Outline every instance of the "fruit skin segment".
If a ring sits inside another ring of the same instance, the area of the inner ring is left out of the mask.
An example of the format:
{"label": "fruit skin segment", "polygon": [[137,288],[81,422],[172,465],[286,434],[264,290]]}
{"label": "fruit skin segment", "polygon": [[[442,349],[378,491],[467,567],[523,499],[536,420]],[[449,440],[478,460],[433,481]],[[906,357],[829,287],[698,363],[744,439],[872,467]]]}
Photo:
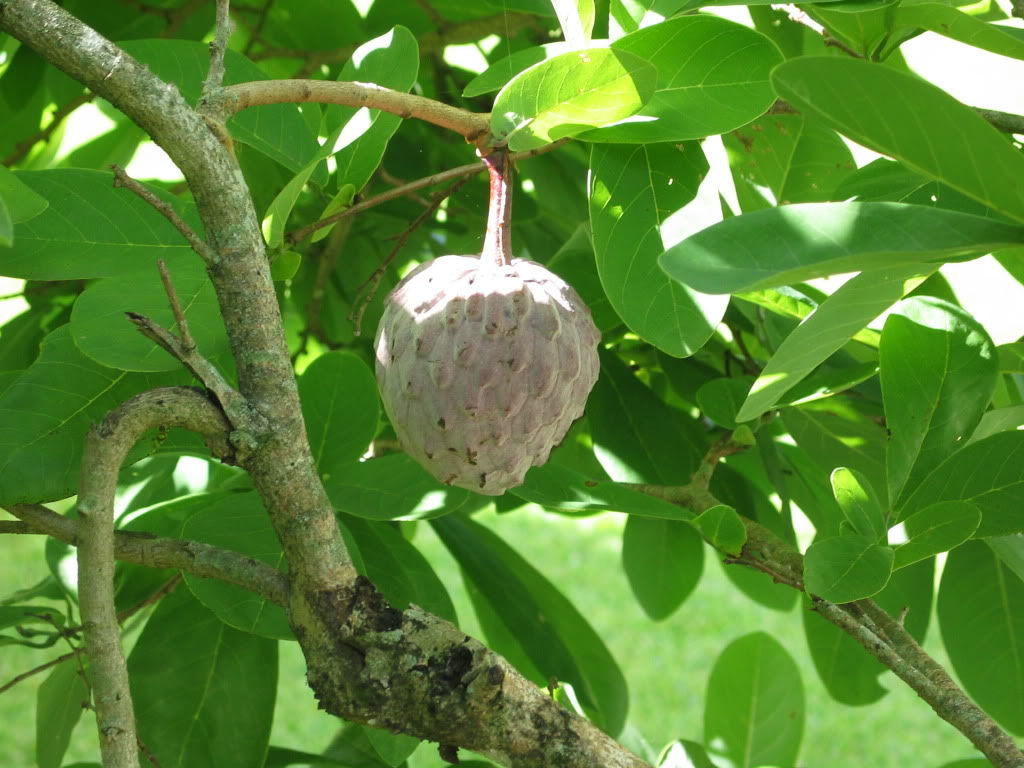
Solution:
{"label": "fruit skin segment", "polygon": [[446,255],[423,264],[406,276],[388,296],[375,342],[377,379],[384,407],[405,450],[441,482],[494,496],[522,483],[528,468],[545,463],[552,448],[562,440],[572,422],[580,416],[600,370],[597,351],[600,335],[585,304],[573,288],[537,262],[513,258],[509,264],[496,264],[475,256]]}

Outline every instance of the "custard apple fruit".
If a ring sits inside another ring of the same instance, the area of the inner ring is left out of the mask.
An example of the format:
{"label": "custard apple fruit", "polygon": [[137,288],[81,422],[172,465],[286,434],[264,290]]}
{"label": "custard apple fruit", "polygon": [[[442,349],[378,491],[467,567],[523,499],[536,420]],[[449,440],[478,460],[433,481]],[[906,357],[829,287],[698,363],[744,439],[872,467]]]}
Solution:
{"label": "custard apple fruit", "polygon": [[572,287],[538,263],[519,258],[501,266],[474,256],[449,255],[424,263],[407,275],[388,296],[375,342],[377,379],[385,409],[405,450],[443,483],[494,496],[520,484],[529,467],[543,464],[574,421],[583,413],[585,402],[597,378],[599,366],[597,350],[600,335],[585,304]]}

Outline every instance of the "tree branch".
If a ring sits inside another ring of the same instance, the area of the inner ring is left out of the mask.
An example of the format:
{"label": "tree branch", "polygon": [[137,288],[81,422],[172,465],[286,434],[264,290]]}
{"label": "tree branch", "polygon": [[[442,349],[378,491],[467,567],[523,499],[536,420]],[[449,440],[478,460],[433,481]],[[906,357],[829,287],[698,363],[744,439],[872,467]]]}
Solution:
{"label": "tree branch", "polygon": [[[165,538],[132,532],[115,532],[114,555],[117,560],[160,569],[172,568],[201,577],[221,580],[253,592],[282,607],[287,605],[288,584],[286,576],[263,562],[238,553],[195,541]],[[4,508],[19,519],[27,528],[26,533],[48,535],[74,546],[79,544],[79,521],[58,514],[41,505],[22,504]]]}
{"label": "tree branch", "polygon": [[79,596],[85,642],[90,659],[91,680],[103,761],[106,768],[135,768],[138,764],[137,738],[126,664],[120,642],[120,628],[114,605],[114,532],[113,511],[119,472],[128,453],[146,430],[156,427],[183,427],[202,434],[217,456],[230,454],[227,436],[230,426],[220,410],[202,394],[186,388],[165,388],[142,393],[118,407],[88,433],[83,454],[77,508],[82,517],[79,527]]}
{"label": "tree branch", "polygon": [[216,14],[215,35],[210,44],[210,63],[208,72],[202,88],[201,100],[205,100],[211,94],[222,86],[225,72],[224,60],[231,34],[230,0],[216,0]]}
{"label": "tree branch", "polygon": [[451,130],[463,136],[469,141],[475,141],[488,134],[490,114],[472,112],[424,97],[390,89],[370,83],[294,79],[255,81],[227,86],[221,95],[211,99],[211,113],[222,119],[249,107],[282,103],[305,103],[312,102],[379,109],[406,118],[414,117]]}

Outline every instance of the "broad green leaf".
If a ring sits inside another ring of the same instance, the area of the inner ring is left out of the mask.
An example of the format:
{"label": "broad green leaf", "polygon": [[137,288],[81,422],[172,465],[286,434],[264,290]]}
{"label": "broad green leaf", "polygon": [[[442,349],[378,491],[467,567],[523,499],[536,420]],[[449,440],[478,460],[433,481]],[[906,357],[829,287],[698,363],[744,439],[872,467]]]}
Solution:
{"label": "broad green leaf", "polygon": [[700,460],[699,452],[673,423],[678,417],[613,354],[601,350],[601,374],[588,402],[588,414],[596,457],[611,479],[620,482],[679,484],[687,482]]}
{"label": "broad green leaf", "polygon": [[263,763],[269,741],[277,683],[278,662],[276,641],[232,629],[199,603],[188,590],[180,588],[161,600],[146,624],[127,660],[139,737],[164,768],[249,768]]}
{"label": "broad green leaf", "polygon": [[791,390],[780,400],[780,405],[795,405],[822,399],[845,391],[878,374],[878,362],[868,362],[862,364],[837,368],[823,368],[810,375]]}
{"label": "broad green leaf", "polygon": [[1016,735],[1024,735],[1024,584],[983,542],[971,541],[952,551],[947,558],[938,595],[937,611],[943,642],[957,677],[969,695],[1000,724]]}
{"label": "broad green leaf", "polygon": [[998,433],[968,445],[952,455],[936,467],[907,498],[898,512],[899,519],[904,519],[940,501],[967,501],[978,507],[982,513],[982,520],[975,535],[979,538],[1004,535],[1024,531],[1024,456],[1024,432],[1015,430]]}
{"label": "broad green leaf", "polygon": [[999,432],[1014,430],[1024,424],[1024,405],[1015,405],[1002,408],[996,408],[985,412],[971,436],[966,443],[969,444]]}
{"label": "broad green leaf", "polygon": [[329,476],[335,469],[359,458],[366,450],[378,429],[379,403],[375,378],[367,364],[355,354],[348,352],[331,352],[318,357],[304,372],[299,380],[299,392],[311,448],[320,474]]}
{"label": "broad green leaf", "polygon": [[463,90],[463,97],[470,98],[499,90],[508,82],[519,73],[534,65],[580,47],[563,41],[559,41],[519,50],[497,61],[470,81]]}
{"label": "broad green leaf", "polygon": [[36,700],[36,735],[35,756],[37,768],[60,768],[74,728],[90,700],[90,692],[81,674],[79,658],[71,658],[60,663],[54,668],[39,687]]}
{"label": "broad green leaf", "polygon": [[[133,271],[143,264],[155,264],[160,257],[170,261],[180,254],[194,255],[180,233],[158,212],[131,191],[113,188],[113,175],[105,172],[73,169],[17,172],[17,178],[51,203],[48,209],[17,227],[17,239],[12,249],[0,251],[0,274],[32,280],[59,280],[111,276]],[[200,231],[194,205],[179,203],[175,206],[194,230]],[[153,188],[153,192],[167,200],[169,196]]]}
{"label": "broad green leaf", "polygon": [[1005,536],[990,537],[983,540],[990,547],[1002,563],[1020,579],[1024,582],[1024,534],[1013,534]]}
{"label": "broad green leaf", "polygon": [[544,465],[532,468],[527,474],[523,484],[508,491],[515,496],[551,509],[578,512],[612,511],[648,518],[667,520],[686,520],[693,517],[693,513],[689,510],[616,483],[604,479],[593,480],[572,468],[549,462]]}
{"label": "broad green leaf", "polygon": [[812,203],[781,206],[730,218],[703,230],[667,250],[658,261],[671,278],[704,293],[730,293],[759,290],[850,271],[902,268],[922,262],[963,260],[1024,241],[1024,227],[949,210],[897,203],[851,203]]}
{"label": "broad green leaf", "polygon": [[364,564],[357,564],[357,568],[378,587],[392,605],[401,610],[414,603],[456,625],[458,621],[455,609],[445,586],[440,580],[429,563],[416,547],[405,538],[397,527],[388,523],[368,521],[342,514],[339,519],[343,527],[356,543]]}
{"label": "broad green leaf", "polygon": [[857,533],[876,542],[885,540],[887,528],[883,509],[871,485],[863,475],[856,471],[844,467],[834,470],[830,479],[834,495],[846,519]]}
{"label": "broad green leaf", "polygon": [[[282,571],[286,565],[281,546],[259,497],[253,490],[242,494],[231,494],[211,504],[205,505],[187,519],[182,530],[182,536],[246,555]],[[294,640],[284,609],[249,591],[217,579],[205,578],[186,573],[184,577],[189,589],[199,601],[222,621],[238,630],[274,639]]]}
{"label": "broad green leaf", "polygon": [[710,337],[725,311],[728,299],[702,295],[665,277],[658,267],[658,257],[669,243],[670,232],[662,229],[667,219],[693,199],[709,167],[704,155],[695,144],[676,146],[667,144],[630,147],[594,146],[591,155],[590,186],[590,217],[597,268],[607,297],[615,311],[633,331],[668,354],[678,357],[691,355],[700,349]]}
{"label": "broad green leaf", "polygon": [[[829,475],[837,467],[848,467],[860,472],[879,496],[885,492],[885,431],[880,425],[864,416],[851,403],[842,399],[832,398],[828,400],[808,403],[797,408],[785,408],[781,413],[782,422],[809,460],[820,469],[820,480],[829,502],[835,502],[828,484]],[[801,508],[813,514],[804,504],[797,502]],[[815,525],[819,532],[823,530],[816,520]]]}
{"label": "broad green leaf", "polygon": [[[311,131],[294,104],[270,104],[246,109],[234,115],[227,123],[226,128],[234,140],[253,147],[292,171],[299,171],[316,151],[315,134]],[[209,66],[209,45],[198,41],[174,39],[148,39],[144,40],[122,40],[118,42],[129,54],[143,62],[159,77],[176,85],[186,100],[193,104],[198,100]],[[225,56],[225,85],[269,79],[267,73],[242,54],[229,49]]]}
{"label": "broad green leaf", "polygon": [[769,633],[755,632],[736,639],[726,647],[716,660],[710,674],[705,701],[704,728],[704,744],[713,745],[739,768],[773,765],[785,766],[795,764],[803,732],[805,707],[803,686],[797,666],[785,649]]}
{"label": "broad green leaf", "polygon": [[883,589],[889,580],[893,565],[893,550],[871,538],[859,535],[844,535],[815,541],[808,549],[805,555],[804,572],[805,587],[808,592],[835,603],[846,603],[872,596]]}
{"label": "broad green leaf", "polygon": [[0,165],[0,203],[4,204],[8,212],[10,220],[14,224],[19,224],[33,218],[43,212],[49,205],[48,201],[29,186],[12,171],[5,166]]}
{"label": "broad green leaf", "polygon": [[663,751],[660,759],[657,764],[659,768],[715,768],[715,764],[710,760],[704,747],[693,741],[681,739],[669,744]]}
{"label": "broad green leaf", "polygon": [[703,572],[703,543],[692,527],[681,522],[630,516],[627,520],[622,539],[622,565],[633,592],[647,616],[654,621],[660,621],[672,615],[696,587]]}
{"label": "broad green leaf", "polygon": [[981,513],[975,505],[961,501],[947,501],[937,503],[919,511],[904,521],[905,527],[910,537],[909,541],[895,548],[894,569],[899,569],[933,555],[951,550],[960,545],[974,534],[981,520]]}
{"label": "broad green leaf", "polygon": [[404,764],[406,759],[415,751],[421,742],[420,739],[400,733],[393,733],[386,730],[364,726],[363,730],[368,740],[377,754],[386,765],[396,768]]}
{"label": "broad green leaf", "polygon": [[[86,432],[108,412],[135,394],[154,387],[187,383],[186,372],[157,375],[131,374],[102,366],[82,354],[73,343],[68,326],[61,326],[43,340],[38,360],[0,394],[0,503],[40,502],[62,499],[72,495],[78,484],[82,446]],[[144,437],[129,455],[128,464],[152,453],[181,451],[184,446],[206,453],[201,441],[187,433],[173,430],[167,440],[158,440],[154,431]]]}
{"label": "broad green leaf", "polygon": [[709,543],[717,549],[730,555],[738,556],[741,552],[747,538],[746,528],[740,517],[732,507],[720,504],[706,510],[691,521]]}
{"label": "broad green leaf", "polygon": [[1024,59],[1024,39],[1016,36],[1000,26],[980,20],[949,5],[931,2],[917,4],[899,5],[894,11],[892,24],[894,28],[909,27],[925,29],[935,33],[990,52],[1018,59]]}
{"label": "broad green leaf", "polygon": [[743,379],[728,377],[711,380],[702,385],[696,394],[697,404],[705,417],[722,428],[733,430],[737,425],[737,414],[750,386],[750,378]]}
{"label": "broad green leaf", "polygon": [[609,734],[618,734],[623,727],[628,706],[628,694],[625,679],[601,638],[564,596],[539,572],[495,534],[477,522],[457,516],[449,516],[432,522],[434,529],[512,635],[521,643],[523,649],[544,678],[533,682],[546,685],[548,675],[572,684],[582,704],[592,712],[592,719]]}
{"label": "broad green leaf", "polygon": [[465,504],[471,495],[468,491],[441,484],[405,453],[388,455],[360,462],[352,461],[336,465],[334,471],[324,478],[325,486],[335,508],[350,515],[371,520],[410,520],[427,519],[450,513]]}
{"label": "broad green leaf", "polygon": [[581,138],[588,141],[630,143],[674,142],[725,133],[749,122],[765,112],[775,99],[769,83],[769,72],[782,58],[775,45],[761,34],[739,24],[711,15],[676,16],[631,33],[615,41],[612,50],[631,54],[650,61],[657,69],[657,82],[653,97],[634,115],[614,125],[583,134]]}
{"label": "broad green leaf", "polygon": [[[172,331],[177,332],[174,316],[156,264],[143,261],[131,271],[94,282],[75,301],[71,316],[71,333],[78,348],[86,355],[102,365],[128,371],[159,372],[180,370],[181,363],[139,331],[126,317],[127,311],[143,315]],[[229,344],[215,293],[204,264],[196,254],[187,252],[167,261],[167,266],[191,333],[200,353],[210,360],[223,360],[229,353]]]}
{"label": "broad green leaf", "polygon": [[513,78],[498,94],[493,105],[491,131],[497,139],[506,141],[509,148],[516,151],[538,147],[559,139],[620,120],[633,114],[651,98],[657,77],[657,70],[641,57],[628,52],[604,48],[589,48],[562,54],[534,66]]}
{"label": "broad green leaf", "polygon": [[935,178],[1009,216],[1024,220],[1024,186],[1019,183],[1024,174],[1024,158],[999,132],[976,113],[924,79],[874,63],[843,57],[803,57],[787,61],[772,71],[772,82],[778,95],[805,113],[815,115],[849,138]]}
{"label": "broad green leaf", "polygon": [[739,422],[754,419],[769,410],[819,365],[844,345],[868,324],[922,281],[923,275],[935,270],[935,266],[910,265],[902,268],[887,269],[859,274],[845,283],[814,310],[778,347],[753,385],[736,418]]}
{"label": "broad green leaf", "polygon": [[896,507],[939,464],[964,443],[977,425],[990,400],[998,374],[998,364],[993,344],[981,324],[959,307],[931,297],[915,297],[902,302],[886,320],[879,349],[881,382],[887,426],[891,434],[887,452],[888,493],[890,502]]}
{"label": "broad green leaf", "polygon": [[570,237],[546,263],[548,268],[571,285],[577,292],[590,310],[594,322],[600,331],[605,332],[621,326],[623,322],[612,307],[602,286],[595,260],[595,251],[588,223],[581,223],[577,229]]}
{"label": "broad green leaf", "polygon": [[[877,678],[889,670],[873,657],[853,637],[811,610],[807,601],[807,610],[802,611],[804,631],[814,665],[830,696],[841,703],[851,706],[864,706],[882,698],[888,691],[877,683]],[[933,593],[934,563],[928,560],[894,572],[888,585],[872,599],[894,617],[905,613],[904,626],[918,642],[923,642],[929,624]]]}
{"label": "broad green leaf", "polygon": [[[377,760],[367,757],[360,753],[352,754],[341,757],[325,756],[283,747],[270,745],[263,768],[286,768],[290,766],[330,766],[334,768],[384,768],[385,764]],[[331,746],[332,751],[338,751],[338,743]]]}

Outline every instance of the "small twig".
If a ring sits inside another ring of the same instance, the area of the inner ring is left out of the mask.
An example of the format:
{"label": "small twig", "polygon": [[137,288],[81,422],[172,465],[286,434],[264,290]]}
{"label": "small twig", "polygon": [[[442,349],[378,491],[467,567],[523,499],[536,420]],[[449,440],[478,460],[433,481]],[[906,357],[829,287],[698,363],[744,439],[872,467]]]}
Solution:
{"label": "small twig", "polygon": [[62,655],[18,675],[0,687],[0,695],[19,683],[35,675],[45,671],[65,661],[78,653],[77,648],[76,650]]}
{"label": "small twig", "polygon": [[387,268],[393,261],[404,246],[411,235],[427,220],[432,217],[442,202],[469,180],[463,177],[447,188],[435,194],[429,207],[422,212],[408,227],[395,238],[396,243],[388,255],[367,279],[355,291],[356,298],[362,294],[362,298],[352,311],[349,317],[353,324],[353,334],[360,337],[362,320],[366,310],[376,294]]}
{"label": "small twig", "polygon": [[172,278],[167,267],[166,263],[163,259],[159,259],[157,264],[163,285],[170,304],[181,339],[181,348],[184,353],[193,353],[196,349],[196,344],[190,333],[188,323],[173,284]]}
{"label": "small twig", "polygon": [[406,179],[402,179],[393,175],[382,166],[378,169],[378,176],[385,182],[393,187],[401,187],[404,191],[404,195],[408,197],[424,207],[428,206],[430,203],[428,199],[415,193],[415,191],[409,191],[405,188],[409,183]]}
{"label": "small twig", "polygon": [[788,4],[771,4],[772,9],[786,12],[790,20],[804,26],[822,36],[824,44],[838,49],[855,58],[865,58],[864,56],[843,42],[831,36],[825,27],[813,19],[804,11],[795,5]]}
{"label": "small twig", "polygon": [[214,250],[199,237],[168,203],[162,200],[140,183],[128,176],[125,170],[116,165],[111,166],[114,176],[114,186],[127,188],[151,205],[169,221],[182,235],[196,253],[209,265],[215,265],[219,259]]}
{"label": "small twig", "polygon": [[429,0],[416,0],[416,4],[427,14],[435,28],[441,33],[449,24],[448,20],[443,17],[433,6]]}
{"label": "small twig", "polygon": [[5,157],[2,164],[8,167],[15,165],[23,159],[37,142],[48,140],[54,132],[73,111],[79,107],[92,101],[97,95],[89,91],[86,91],[57,109],[46,126],[22,141],[17,143],[9,156]]}
{"label": "small twig", "polygon": [[0,534],[35,534],[38,533],[25,523],[20,521],[0,521]]}
{"label": "small twig", "polygon": [[732,442],[732,433],[730,433],[712,445],[705,455],[700,465],[692,477],[691,485],[700,488],[707,489],[719,461],[723,458],[744,451],[751,446],[745,444]]}
{"label": "small twig", "polygon": [[322,339],[321,317],[327,290],[327,285],[334,273],[341,252],[351,230],[352,219],[343,219],[331,232],[318,260],[317,271],[311,295],[306,327],[302,335],[298,354],[304,354],[307,349],[310,335]]}
{"label": "small twig", "polygon": [[214,39],[210,42],[210,64],[207,76],[202,87],[201,101],[205,101],[209,95],[222,86],[225,72],[224,60],[231,34],[230,0],[216,0],[216,18]]}
{"label": "small twig", "polygon": [[[286,243],[293,245],[303,240],[319,229],[330,225],[343,218],[361,213],[376,206],[418,190],[484,171],[487,167],[481,161],[446,170],[408,183],[379,194],[306,226],[287,233],[284,238]],[[509,159],[514,162],[532,158],[564,146],[571,139],[564,139],[539,148],[510,154]]]}
{"label": "small twig", "polygon": [[241,428],[251,420],[253,415],[244,397],[230,385],[217,368],[197,351],[193,343],[192,349],[186,348],[185,343],[147,316],[128,311],[125,316],[134,324],[140,332],[174,357],[208,390],[215,396],[228,419],[234,427]]}
{"label": "small twig", "polygon": [[[259,40],[260,36],[268,18],[270,8],[275,0],[265,0],[257,11],[257,17],[250,32],[250,36],[242,51],[244,55],[249,56],[254,46]],[[246,11],[251,9],[242,9]]]}

